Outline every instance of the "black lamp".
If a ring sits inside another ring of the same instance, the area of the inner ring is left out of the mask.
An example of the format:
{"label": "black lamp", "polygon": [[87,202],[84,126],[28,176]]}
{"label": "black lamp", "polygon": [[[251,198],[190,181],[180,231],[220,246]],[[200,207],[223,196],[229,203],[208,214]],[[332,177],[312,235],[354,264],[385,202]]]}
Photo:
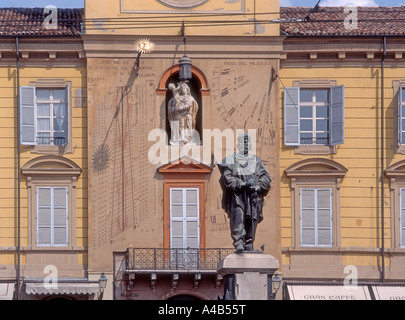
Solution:
{"label": "black lamp", "polygon": [[184,55],[179,61],[179,80],[182,81],[191,80],[192,78],[192,74],[191,69],[192,63],[190,57],[189,59],[187,55]]}
{"label": "black lamp", "polygon": [[184,55],[179,61],[179,80],[181,81],[185,81],[190,80],[192,79],[192,75],[191,68],[192,64],[191,59],[187,56],[186,51],[186,45],[187,41],[185,33],[185,26],[183,21],[180,33],[183,37],[184,49]]}

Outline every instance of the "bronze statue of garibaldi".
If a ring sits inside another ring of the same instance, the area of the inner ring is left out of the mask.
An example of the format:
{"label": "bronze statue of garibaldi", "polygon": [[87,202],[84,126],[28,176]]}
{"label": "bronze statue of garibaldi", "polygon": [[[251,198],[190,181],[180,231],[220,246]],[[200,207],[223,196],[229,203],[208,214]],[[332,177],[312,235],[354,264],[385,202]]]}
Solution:
{"label": "bronze statue of garibaldi", "polygon": [[237,253],[241,253],[244,251],[253,251],[253,244],[257,226],[263,219],[263,215],[262,211],[263,205],[263,196],[270,190],[271,184],[271,179],[262,162],[258,156],[249,153],[251,146],[251,138],[248,134],[243,134],[238,137],[237,147],[240,152],[231,155],[222,160],[218,165],[222,170],[222,178],[227,194],[227,210],[230,221],[231,236]]}

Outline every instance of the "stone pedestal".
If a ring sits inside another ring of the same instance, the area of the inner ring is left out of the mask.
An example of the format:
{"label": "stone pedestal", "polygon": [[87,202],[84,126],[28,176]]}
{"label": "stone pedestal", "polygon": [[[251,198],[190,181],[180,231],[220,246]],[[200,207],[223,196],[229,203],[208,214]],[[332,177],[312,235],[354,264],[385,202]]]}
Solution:
{"label": "stone pedestal", "polygon": [[217,270],[224,280],[224,300],[269,300],[273,299],[272,288],[272,277],[279,267],[279,263],[277,259],[271,255],[260,252],[246,252],[239,254],[234,253],[219,262]]}

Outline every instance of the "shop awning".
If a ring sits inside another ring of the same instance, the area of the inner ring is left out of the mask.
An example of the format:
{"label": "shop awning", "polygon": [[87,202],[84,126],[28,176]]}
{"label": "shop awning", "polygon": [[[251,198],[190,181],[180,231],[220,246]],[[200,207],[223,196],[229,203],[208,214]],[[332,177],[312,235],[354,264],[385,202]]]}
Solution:
{"label": "shop awning", "polygon": [[0,300],[11,300],[13,299],[14,289],[15,284],[13,283],[0,283]]}
{"label": "shop awning", "polygon": [[287,284],[288,292],[290,300],[371,300],[370,290],[369,292],[368,286],[364,285],[353,286],[335,285],[291,285]]}
{"label": "shop awning", "polygon": [[42,295],[42,294],[47,295],[89,295],[99,293],[99,286],[98,282],[96,283],[54,283],[46,284],[42,282],[40,283],[25,283],[26,291],[27,294]]}
{"label": "shop awning", "polygon": [[405,300],[405,286],[371,286],[376,300]]}

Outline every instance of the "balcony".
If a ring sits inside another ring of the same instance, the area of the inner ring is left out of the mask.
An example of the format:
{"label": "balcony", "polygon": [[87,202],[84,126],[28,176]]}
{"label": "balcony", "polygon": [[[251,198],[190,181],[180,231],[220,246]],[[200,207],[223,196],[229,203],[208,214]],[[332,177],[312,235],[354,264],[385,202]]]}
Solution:
{"label": "balcony", "polygon": [[125,255],[126,272],[135,272],[145,273],[149,272],[170,273],[176,272],[177,273],[190,273],[195,272],[212,273],[216,273],[218,263],[227,256],[235,251],[235,249],[227,248],[220,248],[198,249],[189,248],[185,249],[151,248],[128,248]]}
{"label": "balcony", "polygon": [[329,137],[302,137],[301,135],[300,140],[300,144],[303,145],[328,145],[329,143]]}
{"label": "balcony", "polygon": [[38,145],[44,145],[61,146],[65,146],[67,143],[67,141],[65,137],[53,137],[41,136],[37,136],[36,140]]}

